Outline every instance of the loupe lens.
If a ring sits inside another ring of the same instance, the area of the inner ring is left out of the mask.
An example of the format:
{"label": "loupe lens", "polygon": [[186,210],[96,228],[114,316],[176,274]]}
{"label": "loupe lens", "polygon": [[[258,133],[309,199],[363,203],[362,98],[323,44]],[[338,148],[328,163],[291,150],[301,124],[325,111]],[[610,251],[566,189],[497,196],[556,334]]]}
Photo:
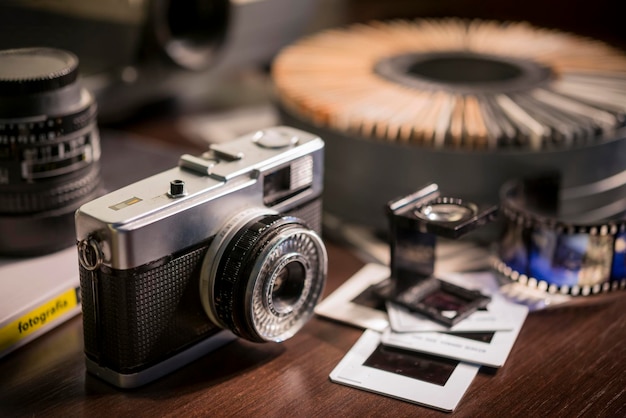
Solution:
{"label": "loupe lens", "polygon": [[444,222],[456,222],[461,220],[470,218],[475,212],[469,207],[456,204],[446,203],[437,203],[439,204],[426,205],[421,207],[416,210],[416,215],[429,221]]}

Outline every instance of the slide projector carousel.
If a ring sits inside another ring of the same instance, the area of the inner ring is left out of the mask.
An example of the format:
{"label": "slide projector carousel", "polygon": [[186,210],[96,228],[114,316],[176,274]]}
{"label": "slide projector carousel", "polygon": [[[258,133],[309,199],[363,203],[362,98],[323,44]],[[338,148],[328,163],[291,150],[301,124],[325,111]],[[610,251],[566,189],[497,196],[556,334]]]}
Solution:
{"label": "slide projector carousel", "polygon": [[626,145],[625,134],[626,92],[626,54],[597,40],[521,23],[452,19],[375,22],[329,30],[309,36],[284,49],[273,62],[272,74],[284,123],[316,133],[326,141],[325,210],[343,220],[387,230],[384,205],[393,198],[407,194],[430,182],[437,182],[444,193],[480,202],[497,202],[500,187],[506,180],[552,171],[561,173],[559,216],[572,220],[592,209],[595,217],[604,218],[624,210],[623,200],[626,195]]}

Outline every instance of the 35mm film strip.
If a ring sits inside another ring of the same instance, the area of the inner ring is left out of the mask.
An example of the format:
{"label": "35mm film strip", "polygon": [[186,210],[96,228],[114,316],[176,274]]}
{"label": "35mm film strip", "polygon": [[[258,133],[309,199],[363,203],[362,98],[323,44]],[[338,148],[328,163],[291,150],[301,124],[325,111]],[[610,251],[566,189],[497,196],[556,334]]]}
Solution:
{"label": "35mm film strip", "polygon": [[544,190],[535,194],[537,188],[522,181],[514,182],[505,185],[502,192],[501,213],[506,220],[506,224],[500,244],[498,257],[493,264],[499,273],[512,280],[554,294],[558,293],[575,296],[585,296],[620,289],[626,289],[626,217],[621,213],[610,219],[582,224],[563,220],[555,214],[557,194],[553,182],[546,180]]}

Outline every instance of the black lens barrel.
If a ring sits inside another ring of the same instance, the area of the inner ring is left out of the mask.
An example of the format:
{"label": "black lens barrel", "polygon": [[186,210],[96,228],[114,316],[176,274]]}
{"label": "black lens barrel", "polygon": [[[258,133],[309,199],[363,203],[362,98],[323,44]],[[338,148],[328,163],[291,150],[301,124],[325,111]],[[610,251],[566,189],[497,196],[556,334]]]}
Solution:
{"label": "black lens barrel", "polygon": [[93,96],[79,85],[78,58],[70,52],[51,48],[23,48],[0,51],[0,255],[29,256],[52,252],[72,245],[74,241],[74,211],[82,204],[96,196],[100,188],[99,164],[100,148],[96,119],[97,110]]}
{"label": "black lens barrel", "polygon": [[257,247],[267,241],[267,235],[275,233],[286,222],[280,215],[270,215],[263,218],[252,221],[238,231],[229,244],[223,258],[220,262],[219,276],[220,280],[216,281],[215,296],[221,303],[216,304],[218,317],[226,326],[242,338],[257,342],[263,342],[262,338],[256,334],[253,325],[245,315],[247,302],[246,291],[251,268],[259,251]]}

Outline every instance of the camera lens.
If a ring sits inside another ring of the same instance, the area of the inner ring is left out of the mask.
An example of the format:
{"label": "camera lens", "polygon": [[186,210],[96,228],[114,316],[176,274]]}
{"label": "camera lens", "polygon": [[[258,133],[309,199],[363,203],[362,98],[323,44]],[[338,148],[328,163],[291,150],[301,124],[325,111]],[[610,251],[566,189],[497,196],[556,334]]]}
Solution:
{"label": "camera lens", "polygon": [[99,138],[96,123],[96,106],[92,96],[78,84],[78,58],[67,51],[49,48],[25,48],[0,51],[0,231],[0,255],[27,256],[48,253],[72,245],[74,241],[74,211],[83,203],[95,197],[99,188]]}
{"label": "camera lens", "polygon": [[267,213],[262,211],[243,212],[229,222],[216,236],[208,251],[203,264],[201,284],[201,297],[206,312],[211,320],[221,327],[229,329],[241,337],[258,342],[270,341],[281,342],[293,336],[308,320],[321,296],[325,284],[327,267],[327,256],[325,248],[319,236],[296,218]]}
{"label": "camera lens", "polygon": [[169,58],[176,64],[186,69],[197,70],[205,68],[214,62],[217,53],[224,41],[228,27],[230,12],[230,3],[226,0],[160,0],[151,2],[152,12],[152,24],[157,40]]}
{"label": "camera lens", "polygon": [[306,273],[305,266],[301,263],[297,261],[292,261],[280,269],[280,271],[276,274],[275,279],[271,286],[271,304],[277,312],[283,313],[292,311],[294,305],[302,294],[305,286]]}

